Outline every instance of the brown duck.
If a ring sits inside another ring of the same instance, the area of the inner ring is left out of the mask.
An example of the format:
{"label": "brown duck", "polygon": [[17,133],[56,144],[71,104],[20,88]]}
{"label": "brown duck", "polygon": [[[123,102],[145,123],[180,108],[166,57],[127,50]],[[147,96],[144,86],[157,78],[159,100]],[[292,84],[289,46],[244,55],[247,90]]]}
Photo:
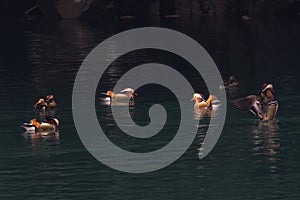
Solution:
{"label": "brown duck", "polygon": [[274,94],[275,92],[273,88],[273,85],[269,83],[265,83],[262,87],[260,92],[260,96],[254,95],[250,95],[244,98],[238,99],[232,102],[235,107],[242,110],[249,110],[256,116],[261,120],[274,120],[279,106],[276,98]]}

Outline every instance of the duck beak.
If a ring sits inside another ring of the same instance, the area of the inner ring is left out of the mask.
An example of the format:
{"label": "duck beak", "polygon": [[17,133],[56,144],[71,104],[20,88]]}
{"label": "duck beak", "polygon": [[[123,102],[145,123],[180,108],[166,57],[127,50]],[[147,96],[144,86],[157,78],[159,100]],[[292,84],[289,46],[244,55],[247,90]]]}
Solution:
{"label": "duck beak", "polygon": [[195,100],[194,96],[190,101],[191,101]]}

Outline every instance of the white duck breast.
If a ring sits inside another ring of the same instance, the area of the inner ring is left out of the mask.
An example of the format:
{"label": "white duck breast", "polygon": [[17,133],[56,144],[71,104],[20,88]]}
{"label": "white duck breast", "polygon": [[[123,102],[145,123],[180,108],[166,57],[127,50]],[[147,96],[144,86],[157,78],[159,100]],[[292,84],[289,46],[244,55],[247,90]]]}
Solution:
{"label": "white duck breast", "polygon": [[127,101],[131,98],[129,97],[125,94],[115,94],[112,98],[113,101]]}
{"label": "white duck breast", "polygon": [[37,131],[40,132],[50,132],[54,131],[52,132],[56,131],[56,126],[52,124],[48,123],[42,122],[38,128]]}
{"label": "white duck breast", "polygon": [[135,101],[133,99],[129,97],[125,94],[115,94],[115,96],[111,98],[111,100],[110,105],[115,106],[128,106],[128,104],[131,105],[133,105],[131,104]]}
{"label": "white duck breast", "polygon": [[24,122],[26,123],[22,123],[21,127],[25,129],[26,131],[31,132],[32,131],[36,131],[36,127],[31,123],[28,123]]}

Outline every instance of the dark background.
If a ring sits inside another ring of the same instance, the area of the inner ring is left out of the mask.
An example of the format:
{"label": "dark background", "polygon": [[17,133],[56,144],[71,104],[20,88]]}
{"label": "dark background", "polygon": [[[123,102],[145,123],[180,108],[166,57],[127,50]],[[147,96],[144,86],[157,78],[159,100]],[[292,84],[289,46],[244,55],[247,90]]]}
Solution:
{"label": "dark background", "polygon": [[[222,1],[212,0],[192,0],[188,1],[182,0],[94,0],[87,11],[79,18],[91,20],[101,17],[109,17],[129,15],[145,18],[150,15],[158,15],[189,14],[196,14],[200,13],[205,14],[234,14],[237,16],[251,16],[249,17],[265,15],[299,15],[300,9],[300,0],[226,0]],[[54,21],[60,19],[62,16],[57,11],[55,5],[60,0],[1,0],[0,5],[1,10],[0,15],[4,21],[17,20],[21,18],[27,19],[24,13],[33,6],[37,4],[38,8],[29,13],[30,16]]]}

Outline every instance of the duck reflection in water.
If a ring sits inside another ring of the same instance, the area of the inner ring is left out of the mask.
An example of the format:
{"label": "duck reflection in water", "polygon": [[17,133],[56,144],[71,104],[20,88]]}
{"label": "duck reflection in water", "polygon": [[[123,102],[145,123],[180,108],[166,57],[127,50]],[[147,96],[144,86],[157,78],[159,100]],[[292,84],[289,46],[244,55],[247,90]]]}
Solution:
{"label": "duck reflection in water", "polygon": [[39,150],[43,148],[45,144],[51,146],[60,144],[59,138],[60,134],[59,130],[55,131],[57,132],[52,132],[51,134],[43,135],[35,132],[29,131],[25,131],[27,132],[22,133],[22,136],[29,141],[30,141],[32,146],[33,150]]}
{"label": "duck reflection in water", "polygon": [[280,134],[279,132],[280,128],[278,125],[277,121],[273,120],[269,120],[271,121],[258,121],[256,126],[254,127],[252,132],[253,136],[253,155],[258,158],[257,159],[255,165],[256,168],[260,168],[265,166],[266,162],[268,163],[268,170],[272,173],[276,173],[279,169],[278,162],[279,164],[280,158],[281,149],[280,142]]}

